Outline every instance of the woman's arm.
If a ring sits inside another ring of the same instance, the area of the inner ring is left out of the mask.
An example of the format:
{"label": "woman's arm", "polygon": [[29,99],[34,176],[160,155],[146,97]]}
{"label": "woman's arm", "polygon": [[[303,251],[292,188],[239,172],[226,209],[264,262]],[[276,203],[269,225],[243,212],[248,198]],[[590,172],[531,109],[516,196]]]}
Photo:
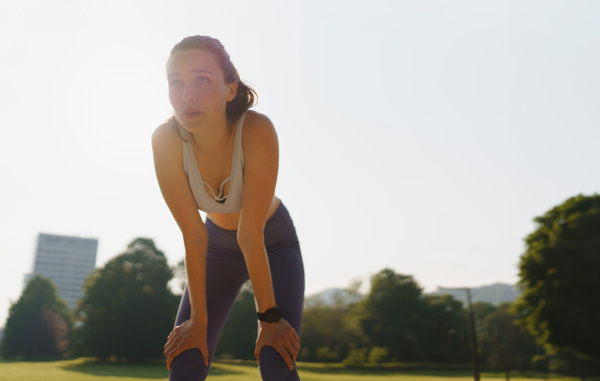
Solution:
{"label": "woman's arm", "polygon": [[279,157],[277,136],[273,124],[266,116],[254,112],[248,114],[244,125],[243,144],[245,163],[243,197],[237,236],[239,245],[242,250],[252,283],[259,312],[263,312],[272,307],[276,307],[268,259],[264,243],[264,229],[268,215],[274,196],[278,170]]}
{"label": "woman's arm", "polygon": [[[173,123],[165,123],[157,128],[152,137],[152,143],[155,169],[159,185],[164,198],[183,235],[185,250],[185,260],[191,309],[191,316],[192,328],[187,323],[185,329],[190,331],[182,335],[175,329],[169,337],[165,349],[168,369],[173,358],[186,349],[197,347],[203,352],[205,362],[208,366],[208,353],[206,343],[206,332],[207,320],[205,283],[206,275],[206,255],[208,235],[190,190],[188,180],[183,168],[181,139]],[[189,335],[194,336],[190,340]]]}
{"label": "woman's arm", "polygon": [[[277,135],[273,124],[266,116],[252,112],[247,115],[244,127],[243,146],[245,161],[243,198],[238,229],[238,241],[243,254],[253,287],[257,304],[258,311],[263,313],[268,309],[276,306],[269,263],[264,241],[264,229],[274,196],[278,170],[279,156]],[[269,345],[278,351],[291,370],[299,349],[299,336],[284,318],[276,323],[261,323],[255,353],[258,360],[263,345]]]}

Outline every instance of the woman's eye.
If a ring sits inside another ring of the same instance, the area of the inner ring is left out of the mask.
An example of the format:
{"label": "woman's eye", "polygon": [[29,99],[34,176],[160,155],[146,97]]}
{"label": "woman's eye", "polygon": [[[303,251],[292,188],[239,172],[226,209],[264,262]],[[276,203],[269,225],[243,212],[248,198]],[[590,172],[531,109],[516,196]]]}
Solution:
{"label": "woman's eye", "polygon": [[181,83],[182,82],[178,79],[173,79],[175,80],[171,80],[170,85],[170,87],[179,86]]}
{"label": "woman's eye", "polygon": [[207,83],[209,82],[208,78],[204,76],[200,76],[199,78],[198,76],[197,82],[200,83]]}

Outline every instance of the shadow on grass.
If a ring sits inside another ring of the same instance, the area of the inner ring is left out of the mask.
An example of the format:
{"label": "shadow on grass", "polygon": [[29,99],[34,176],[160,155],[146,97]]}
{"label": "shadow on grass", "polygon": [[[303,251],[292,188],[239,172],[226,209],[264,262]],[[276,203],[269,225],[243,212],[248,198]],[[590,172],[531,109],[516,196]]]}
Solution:
{"label": "shadow on grass", "polygon": [[[441,365],[429,364],[425,365],[419,364],[389,363],[381,365],[346,366],[340,363],[324,363],[296,362],[298,371],[304,371],[313,373],[338,375],[348,373],[353,375],[378,376],[403,374],[408,375],[431,376],[453,378],[463,378],[472,376],[472,372],[468,365],[459,364],[455,365]],[[241,360],[219,359],[214,361],[224,364],[253,367],[256,368],[258,364],[253,360]]]}
{"label": "shadow on grass", "polygon": [[[169,373],[165,365],[164,361],[138,364],[134,363],[120,363],[100,361],[93,359],[88,359],[83,362],[74,364],[66,364],[61,367],[65,370],[92,375],[101,376],[161,379],[169,378]],[[218,364],[212,364],[210,371],[210,375],[230,375],[243,373],[227,368],[220,367]]]}
{"label": "shadow on grass", "polygon": [[388,365],[378,366],[369,366],[347,367],[340,364],[308,363],[298,363],[297,366],[300,371],[304,371],[322,374],[338,374],[348,372],[354,375],[371,376],[398,375],[400,374],[405,375],[431,376],[450,378],[463,378],[472,376],[472,371],[461,369],[437,369],[425,368],[418,366],[414,367],[408,366],[393,366]]}
{"label": "shadow on grass", "polygon": [[6,364],[13,363],[49,363],[61,361],[66,360],[62,357],[49,357],[47,356],[43,357],[27,358],[20,356],[13,356],[9,358],[0,357],[0,363],[8,363]]}
{"label": "shadow on grass", "polygon": [[[337,374],[350,373],[354,375],[369,376],[401,375],[404,376],[416,376],[444,378],[450,379],[455,378],[468,379],[473,377],[473,371],[468,366],[458,365],[430,364],[426,365],[386,364],[378,366],[369,365],[354,367],[347,367],[339,363],[305,363],[301,362],[297,363],[298,371],[303,371],[320,374]],[[556,378],[563,380],[573,379],[577,381],[577,378],[558,374],[541,372],[525,371],[511,371],[511,378],[519,377],[525,378],[550,380]],[[480,377],[503,379],[506,377],[505,373],[485,368],[480,370]],[[594,378],[589,381],[597,380]]]}

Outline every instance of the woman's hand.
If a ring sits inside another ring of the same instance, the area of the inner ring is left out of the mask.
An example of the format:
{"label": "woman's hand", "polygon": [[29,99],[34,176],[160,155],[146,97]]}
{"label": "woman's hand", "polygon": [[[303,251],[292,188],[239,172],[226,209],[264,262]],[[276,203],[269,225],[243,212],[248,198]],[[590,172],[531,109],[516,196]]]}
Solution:
{"label": "woman's hand", "polygon": [[207,326],[192,319],[184,321],[181,325],[175,327],[168,337],[167,342],[164,347],[165,348],[164,353],[167,357],[167,369],[170,369],[173,359],[181,353],[192,348],[198,348],[201,352],[206,366],[208,367],[208,361],[209,357],[207,341]]}
{"label": "woman's hand", "polygon": [[263,346],[268,345],[274,348],[281,356],[288,366],[290,371],[294,369],[294,363],[300,349],[300,340],[298,335],[294,329],[285,319],[281,318],[279,322],[274,323],[260,322],[260,326],[256,343],[255,352],[256,359],[259,360],[261,351]]}

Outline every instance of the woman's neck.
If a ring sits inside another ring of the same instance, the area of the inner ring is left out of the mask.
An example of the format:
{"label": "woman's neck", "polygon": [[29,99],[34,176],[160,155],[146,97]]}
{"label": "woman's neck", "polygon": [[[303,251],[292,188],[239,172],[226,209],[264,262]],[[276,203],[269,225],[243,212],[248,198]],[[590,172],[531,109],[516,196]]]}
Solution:
{"label": "woman's neck", "polygon": [[231,132],[233,131],[234,123],[229,120],[226,116],[224,119],[218,122],[209,124],[204,128],[197,131],[192,134],[192,138],[198,151],[203,152],[219,151],[230,144]]}

